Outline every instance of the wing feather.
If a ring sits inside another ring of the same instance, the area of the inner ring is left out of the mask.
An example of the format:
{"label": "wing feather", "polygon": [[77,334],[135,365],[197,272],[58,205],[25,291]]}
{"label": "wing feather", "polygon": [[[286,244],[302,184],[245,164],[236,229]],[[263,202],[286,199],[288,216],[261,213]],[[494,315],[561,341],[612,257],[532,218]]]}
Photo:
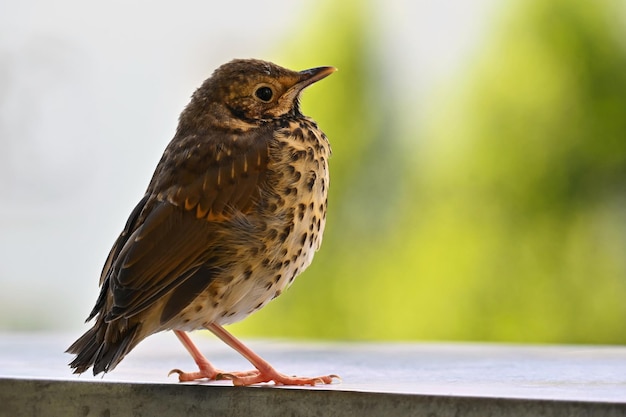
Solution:
{"label": "wing feather", "polygon": [[260,196],[259,190],[266,177],[270,143],[272,136],[270,129],[256,129],[255,131],[224,138],[199,138],[195,136],[176,138],[169,144],[156,170],[145,197],[136,208],[110,254],[103,271],[100,305],[107,304],[104,313],[107,321],[131,317],[153,305],[159,299],[179,287],[185,302],[168,302],[164,318],[172,318],[193,299],[194,295],[204,290],[219,273],[221,266],[219,262],[225,262],[224,251],[220,238],[222,231],[228,228],[233,216],[248,213]]}

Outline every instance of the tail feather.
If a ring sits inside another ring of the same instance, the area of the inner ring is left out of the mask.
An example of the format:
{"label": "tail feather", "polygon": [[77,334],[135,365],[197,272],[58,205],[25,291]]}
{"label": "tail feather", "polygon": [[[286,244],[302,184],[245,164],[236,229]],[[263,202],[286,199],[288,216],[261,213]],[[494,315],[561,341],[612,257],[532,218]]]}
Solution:
{"label": "tail feather", "polygon": [[114,369],[119,363],[137,344],[140,340],[138,337],[140,325],[136,323],[132,328],[127,328],[122,331],[115,331],[115,337],[110,337],[111,330],[110,326],[114,326],[114,323],[107,323],[102,320],[97,320],[96,324],[72,344],[66,351],[66,353],[75,354],[75,357],[69,364],[75,374],[80,374],[86,371],[91,367],[93,368],[93,374],[96,375],[102,372],[106,373]]}

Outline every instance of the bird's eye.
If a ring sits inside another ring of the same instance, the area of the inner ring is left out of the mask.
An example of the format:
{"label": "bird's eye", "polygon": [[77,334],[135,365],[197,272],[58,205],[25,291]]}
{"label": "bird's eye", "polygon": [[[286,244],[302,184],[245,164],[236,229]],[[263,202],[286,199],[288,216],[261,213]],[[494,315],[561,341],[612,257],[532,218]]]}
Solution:
{"label": "bird's eye", "polygon": [[255,96],[260,100],[264,102],[268,102],[272,99],[273,95],[273,92],[271,88],[267,86],[263,86],[258,88],[255,92]]}

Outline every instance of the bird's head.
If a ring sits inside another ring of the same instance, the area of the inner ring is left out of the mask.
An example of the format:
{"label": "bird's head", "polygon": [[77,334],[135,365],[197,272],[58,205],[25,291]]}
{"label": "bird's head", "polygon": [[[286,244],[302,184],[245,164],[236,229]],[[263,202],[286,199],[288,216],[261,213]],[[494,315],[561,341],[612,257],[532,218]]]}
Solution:
{"label": "bird's head", "polygon": [[246,130],[267,121],[291,114],[295,115],[299,114],[299,95],[306,87],[322,79],[337,70],[333,67],[320,67],[296,72],[265,61],[248,59],[238,59],[222,65],[202,85],[194,94],[190,103],[181,116],[181,125],[186,118],[210,120],[215,127],[227,129],[239,129]]}

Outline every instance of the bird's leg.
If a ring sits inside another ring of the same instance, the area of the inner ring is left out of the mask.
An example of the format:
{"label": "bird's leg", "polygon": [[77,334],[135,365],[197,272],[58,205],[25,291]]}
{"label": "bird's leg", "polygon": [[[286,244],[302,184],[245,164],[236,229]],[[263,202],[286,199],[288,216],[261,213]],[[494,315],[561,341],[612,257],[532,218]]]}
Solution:
{"label": "bird's leg", "polygon": [[221,372],[214,367],[202,354],[184,331],[174,330],[175,334],[190,354],[200,370],[197,372],[184,372],[178,369],[172,369],[168,375],[174,373],[178,373],[180,382],[192,381],[205,378],[211,380],[215,379]]}
{"label": "bird's leg", "polygon": [[[226,373],[224,372],[214,367],[204,356],[198,349],[189,337],[184,331],[174,330],[175,334],[190,354],[200,370],[196,372],[184,372],[178,369],[172,369],[168,375],[173,373],[177,373],[179,377],[179,382],[188,382],[206,378],[210,380],[225,379],[220,376]],[[240,373],[234,373],[239,376],[245,377],[250,375],[250,372],[244,372]],[[227,373],[229,376],[233,373]],[[256,373],[256,371],[252,371],[251,372]]]}
{"label": "bird's leg", "polygon": [[215,323],[211,323],[205,326],[205,327],[247,359],[258,371],[231,373],[220,374],[220,378],[228,379],[232,380],[234,385],[243,386],[272,381],[278,385],[314,385],[318,383],[327,384],[331,384],[334,378],[341,379],[336,375],[329,375],[310,378],[306,377],[287,376],[278,372],[266,361],[251,350],[221,326]]}

